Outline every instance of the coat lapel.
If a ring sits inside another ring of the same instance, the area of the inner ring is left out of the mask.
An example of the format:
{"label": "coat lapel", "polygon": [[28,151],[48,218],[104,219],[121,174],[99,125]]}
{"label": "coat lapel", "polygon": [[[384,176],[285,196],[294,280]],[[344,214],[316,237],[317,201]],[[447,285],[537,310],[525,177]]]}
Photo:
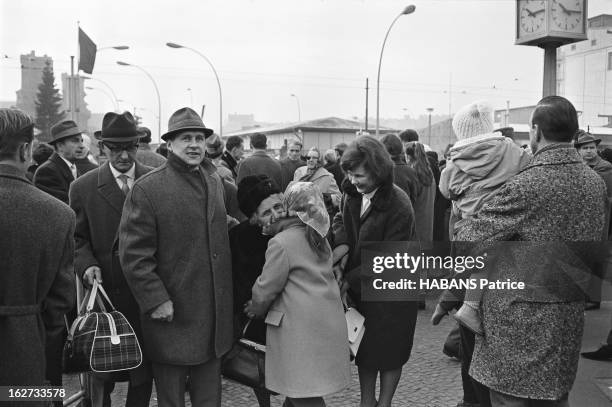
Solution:
{"label": "coat lapel", "polygon": [[72,174],[71,170],[70,169],[63,159],[56,153],[55,151],[49,159],[51,161],[55,163],[63,177],[70,183],[75,179]]}
{"label": "coat lapel", "polygon": [[98,191],[103,198],[121,215],[125,198],[122,192],[119,188],[110,169],[110,165],[107,161],[100,169],[98,175]]}
{"label": "coat lapel", "polygon": [[201,164],[201,170],[200,174],[206,186],[207,202],[207,218],[210,225],[212,222],[216,207],[216,200],[218,196],[218,191],[224,195],[224,191],[223,187],[219,188],[219,183],[222,182],[218,176],[213,176],[216,171],[213,164],[209,160],[205,159]]}

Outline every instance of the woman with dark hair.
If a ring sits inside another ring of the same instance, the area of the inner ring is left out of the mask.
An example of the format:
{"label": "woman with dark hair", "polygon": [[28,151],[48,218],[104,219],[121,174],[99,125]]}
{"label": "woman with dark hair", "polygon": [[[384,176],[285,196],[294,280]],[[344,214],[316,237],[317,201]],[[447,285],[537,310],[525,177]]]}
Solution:
{"label": "woman with dark hair", "polygon": [[[340,264],[345,263],[343,288],[348,285],[348,295],[358,310],[365,318],[365,333],[356,356],[360,382],[361,398],[361,407],[389,407],[401,376],[402,367],[408,360],[411,352],[417,316],[417,301],[405,301],[367,302],[361,300],[361,248],[365,241],[414,241],[416,237],[414,226],[414,213],[410,199],[404,191],[393,183],[393,163],[383,145],[373,137],[363,136],[351,143],[342,156],[341,165],[347,176],[343,184],[344,192],[342,210],[334,219],[333,228],[335,241],[334,257]],[[380,394],[376,400],[376,381],[380,373]],[[344,255],[348,256],[343,261],[338,260]]]}
{"label": "woman with dark hair", "polygon": [[252,289],[252,299],[244,309],[250,318],[264,316],[267,328],[266,337],[265,382],[268,389],[287,396],[283,406],[290,407],[310,406],[314,407],[325,406],[324,396],[343,390],[350,382],[348,336],[339,289],[332,270],[332,252],[326,237],[329,230],[330,221],[319,189],[309,182],[296,182],[289,185],[284,195],[283,204],[287,217],[264,229],[275,236],[270,239],[265,256],[266,262]]}
{"label": "woman with dark hair", "polygon": [[437,188],[435,180],[430,168],[428,159],[422,144],[418,142],[412,142],[407,145],[405,150],[408,163],[416,172],[418,182],[417,187],[417,194],[414,203],[415,224],[417,240],[424,242],[429,242],[433,241],[434,210],[434,202]]}

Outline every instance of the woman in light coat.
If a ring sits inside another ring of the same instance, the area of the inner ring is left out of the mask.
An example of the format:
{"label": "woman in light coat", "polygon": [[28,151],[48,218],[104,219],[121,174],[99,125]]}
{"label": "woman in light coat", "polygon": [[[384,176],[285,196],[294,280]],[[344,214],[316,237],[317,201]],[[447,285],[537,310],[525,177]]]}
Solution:
{"label": "woman in light coat", "polygon": [[265,375],[267,389],[288,396],[283,406],[326,406],[322,397],[343,390],[348,384],[350,379],[348,337],[339,289],[332,270],[332,256],[331,249],[325,237],[329,228],[329,218],[320,193],[311,183],[297,182],[288,187],[283,201],[288,217],[276,223],[270,233],[275,233],[268,246],[264,268],[252,289],[252,300],[247,304],[245,311],[249,317],[264,317],[267,326]]}
{"label": "woman in light coat", "polygon": [[333,206],[337,208],[339,206],[341,198],[341,194],[338,186],[335,180],[334,175],[323,167],[323,157],[318,149],[314,147],[308,151],[306,158],[307,165],[300,167],[295,171],[293,180],[296,181],[311,182],[319,187],[322,194],[330,196]]}

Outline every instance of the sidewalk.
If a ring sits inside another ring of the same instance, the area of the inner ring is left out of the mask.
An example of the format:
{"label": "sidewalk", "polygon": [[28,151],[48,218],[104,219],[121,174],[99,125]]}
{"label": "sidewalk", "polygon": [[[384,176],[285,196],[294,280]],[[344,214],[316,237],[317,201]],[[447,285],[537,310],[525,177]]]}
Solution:
{"label": "sidewalk", "polygon": [[[462,396],[459,362],[444,355],[441,350],[444,341],[454,322],[451,318],[445,318],[438,327],[432,326],[429,321],[435,303],[433,297],[427,301],[427,310],[419,311],[412,355],[405,367],[394,400],[395,407],[454,407]],[[603,386],[607,379],[608,386],[612,386],[612,362],[598,362],[580,358],[578,376],[570,396],[570,404],[575,407],[612,407],[612,402],[597,385]],[[610,327],[612,316],[612,302],[605,302],[600,310],[587,312],[583,345],[583,351],[596,349],[605,338]],[[252,391],[245,387],[224,379],[222,405],[229,407],[257,407],[257,403]],[[343,392],[326,398],[327,406],[332,407],[359,406],[359,385],[356,368],[352,365],[352,381],[350,387]],[[118,383],[112,397],[112,406],[124,406],[127,388],[126,383]],[[78,389],[78,380],[65,376],[65,385],[70,395]],[[280,395],[272,399],[272,407],[281,407],[283,399]],[[154,393],[150,406],[158,406]]]}

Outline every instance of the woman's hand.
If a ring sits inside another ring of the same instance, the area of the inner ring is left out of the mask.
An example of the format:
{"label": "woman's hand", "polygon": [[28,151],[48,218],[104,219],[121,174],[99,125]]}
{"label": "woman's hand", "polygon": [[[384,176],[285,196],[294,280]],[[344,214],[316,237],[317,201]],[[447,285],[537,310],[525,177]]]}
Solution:
{"label": "woman's hand", "polygon": [[263,313],[261,316],[258,312],[256,308],[253,304],[252,300],[249,300],[244,306],[244,312],[247,316],[247,317],[251,319],[263,317]]}

